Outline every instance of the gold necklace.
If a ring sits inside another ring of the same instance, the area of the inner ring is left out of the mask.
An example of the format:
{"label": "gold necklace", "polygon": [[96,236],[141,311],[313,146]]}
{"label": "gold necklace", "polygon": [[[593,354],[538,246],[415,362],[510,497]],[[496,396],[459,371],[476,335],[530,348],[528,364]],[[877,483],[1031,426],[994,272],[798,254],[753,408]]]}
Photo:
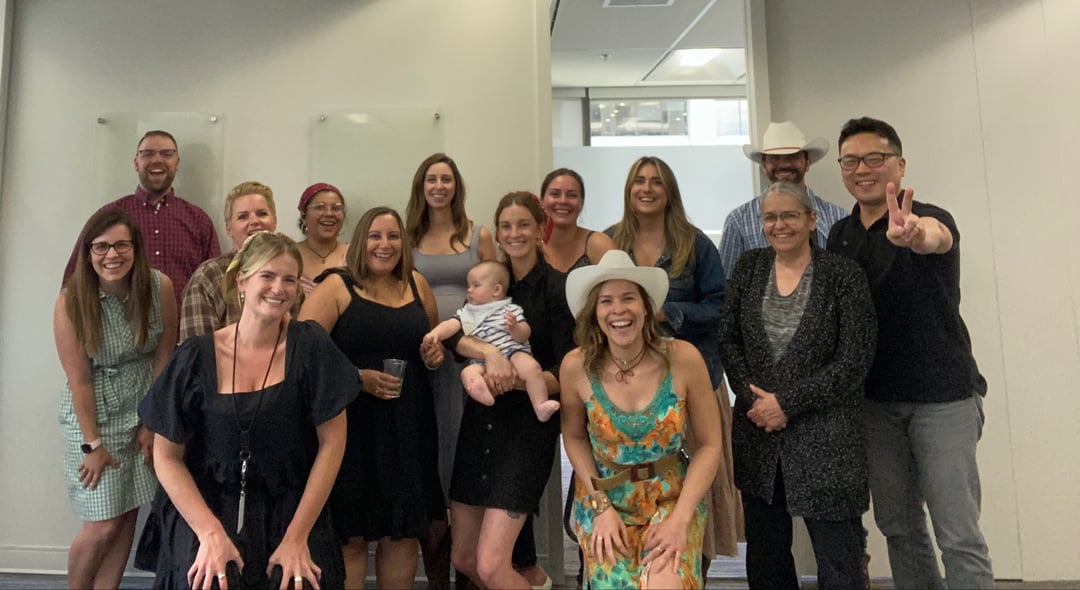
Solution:
{"label": "gold necklace", "polygon": [[614,356],[609,349],[607,352],[610,359],[614,362],[616,367],[615,374],[615,380],[620,383],[624,382],[626,378],[634,376],[633,369],[641,363],[644,358],[647,348],[643,345],[640,351],[633,357],[629,359],[621,359]]}
{"label": "gold necklace", "polygon": [[327,258],[338,248],[338,244],[336,242],[334,247],[326,254],[322,254],[313,248],[308,242],[308,240],[304,240],[306,241],[302,242],[304,246],[317,256],[321,258],[321,262],[325,263]]}

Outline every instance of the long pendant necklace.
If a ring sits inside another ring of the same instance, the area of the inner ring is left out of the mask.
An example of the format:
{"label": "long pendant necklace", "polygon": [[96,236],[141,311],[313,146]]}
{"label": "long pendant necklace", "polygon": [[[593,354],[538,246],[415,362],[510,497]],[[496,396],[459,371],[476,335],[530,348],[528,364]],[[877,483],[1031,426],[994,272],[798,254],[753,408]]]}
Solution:
{"label": "long pendant necklace", "polygon": [[337,243],[324,255],[313,248],[308,242],[308,240],[304,240],[303,244],[306,248],[320,258],[322,263],[325,263],[327,258],[336,251],[338,247]]}
{"label": "long pendant necklace", "polygon": [[258,393],[258,398],[255,411],[246,428],[242,424],[236,398],[237,394],[235,385],[236,381],[237,350],[239,346],[239,322],[237,322],[234,334],[234,343],[231,390],[234,413],[239,431],[240,439],[240,448],[239,457],[242,461],[241,468],[240,491],[236,533],[240,534],[244,524],[244,519],[246,499],[246,477],[248,466],[248,462],[251,457],[250,446],[250,433],[260,410],[266,385],[283,331],[284,323],[279,323],[279,330],[272,351],[265,375]]}
{"label": "long pendant necklace", "polygon": [[624,382],[626,378],[634,376],[633,369],[640,364],[644,357],[647,349],[643,344],[640,351],[633,357],[629,359],[620,359],[614,356],[609,349],[608,354],[609,358],[615,363],[616,370],[614,376],[616,381],[620,383]]}

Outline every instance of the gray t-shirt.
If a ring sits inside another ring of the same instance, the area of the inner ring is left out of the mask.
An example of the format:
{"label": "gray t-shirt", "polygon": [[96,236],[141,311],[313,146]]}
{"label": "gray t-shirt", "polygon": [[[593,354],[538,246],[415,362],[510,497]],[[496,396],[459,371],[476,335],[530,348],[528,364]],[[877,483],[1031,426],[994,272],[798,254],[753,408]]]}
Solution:
{"label": "gray t-shirt", "polygon": [[783,296],[778,292],[774,267],[770,268],[770,274],[767,288],[762,301],[762,315],[765,332],[772,350],[774,363],[779,360],[799,325],[810,294],[813,276],[813,261],[806,268],[795,290],[787,296]]}

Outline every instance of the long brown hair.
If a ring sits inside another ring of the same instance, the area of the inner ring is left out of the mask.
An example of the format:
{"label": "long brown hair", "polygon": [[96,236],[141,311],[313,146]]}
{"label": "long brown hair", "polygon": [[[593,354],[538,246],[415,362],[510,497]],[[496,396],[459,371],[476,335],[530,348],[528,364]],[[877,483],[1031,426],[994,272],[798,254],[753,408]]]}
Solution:
{"label": "long brown hair", "polygon": [[390,215],[394,218],[402,232],[402,246],[401,257],[391,273],[400,280],[403,291],[409,283],[413,269],[411,257],[411,252],[400,215],[393,208],[381,206],[367,210],[358,222],[355,229],[346,254],[346,267],[355,282],[362,287],[370,277],[370,272],[367,265],[368,254],[367,237],[374,219],[384,215]]}
{"label": "long brown hair", "polygon": [[[605,353],[608,349],[608,337],[600,328],[597,314],[597,310],[600,290],[607,280],[596,285],[590,290],[583,307],[577,318],[574,333],[575,343],[583,349],[585,355],[584,364],[589,373],[599,374],[603,367]],[[661,358],[665,371],[670,371],[670,357],[660,334],[659,322],[654,311],[653,302],[645,289],[640,284],[634,283],[642,299],[645,310],[645,318],[643,328],[644,345],[646,349],[656,354]]]}
{"label": "long brown hair", "polygon": [[660,158],[652,156],[642,156],[631,167],[624,188],[624,216],[614,227],[613,240],[617,248],[627,251],[631,251],[639,229],[639,224],[632,207],[631,190],[636,177],[643,166],[651,164],[656,168],[667,196],[667,202],[665,214],[665,241],[671,257],[671,266],[668,273],[671,278],[681,275],[687,264],[694,257],[694,243],[696,234],[699,230],[691,224],[687,217],[675,175],[669,166]]}
{"label": "long brown hair", "polygon": [[[527,191],[513,191],[503,196],[497,206],[494,217],[494,225],[497,237],[500,215],[505,209],[511,206],[521,206],[526,208],[537,223],[538,229],[542,238],[545,225],[545,214],[540,204],[539,197]],[[542,244],[539,240],[536,246],[538,261],[545,261]],[[510,261],[507,257],[503,262],[513,275]]]}
{"label": "long brown hair", "polygon": [[118,224],[128,228],[133,246],[133,265],[127,276],[129,294],[123,304],[125,316],[131,324],[135,349],[141,349],[146,345],[150,321],[149,316],[153,301],[152,273],[148,261],[141,231],[136,221],[120,208],[99,211],[89,218],[80,233],[77,260],[74,272],[64,285],[66,296],[66,311],[72,323],[78,340],[88,356],[93,357],[98,353],[102,336],[100,292],[99,276],[93,267],[90,250],[91,241]]}
{"label": "long brown hair", "polygon": [[427,201],[424,195],[424,186],[427,170],[436,163],[446,163],[454,176],[455,190],[450,205],[454,231],[450,238],[451,249],[455,241],[465,244],[469,233],[470,223],[465,210],[465,185],[455,161],[443,152],[433,154],[421,162],[414,175],[410,197],[406,210],[406,224],[403,226],[407,235],[409,248],[418,246],[420,241],[430,228],[430,220]]}

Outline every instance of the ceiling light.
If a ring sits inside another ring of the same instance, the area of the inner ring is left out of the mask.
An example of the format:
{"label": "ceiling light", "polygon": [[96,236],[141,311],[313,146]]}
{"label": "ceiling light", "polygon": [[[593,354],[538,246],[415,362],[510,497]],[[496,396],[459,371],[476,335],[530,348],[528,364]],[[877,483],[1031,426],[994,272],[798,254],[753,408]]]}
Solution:
{"label": "ceiling light", "polygon": [[684,67],[699,67],[703,66],[710,61],[721,54],[721,49],[706,48],[702,49],[686,49],[679,51],[679,64]]}

